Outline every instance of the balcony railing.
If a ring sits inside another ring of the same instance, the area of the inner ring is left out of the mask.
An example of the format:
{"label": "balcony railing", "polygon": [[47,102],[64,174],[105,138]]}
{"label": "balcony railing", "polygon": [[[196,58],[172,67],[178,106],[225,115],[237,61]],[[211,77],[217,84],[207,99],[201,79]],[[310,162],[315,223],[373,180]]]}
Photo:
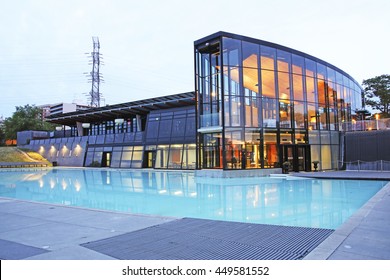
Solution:
{"label": "balcony railing", "polygon": [[200,127],[203,128],[210,127],[214,127],[221,126],[221,120],[220,113],[215,113],[211,114],[208,114],[200,115]]}
{"label": "balcony railing", "polygon": [[386,118],[388,119],[368,120],[358,121],[354,121],[346,123],[342,123],[340,127],[340,130],[348,132],[355,131],[360,131],[381,130],[390,130],[390,118]]}

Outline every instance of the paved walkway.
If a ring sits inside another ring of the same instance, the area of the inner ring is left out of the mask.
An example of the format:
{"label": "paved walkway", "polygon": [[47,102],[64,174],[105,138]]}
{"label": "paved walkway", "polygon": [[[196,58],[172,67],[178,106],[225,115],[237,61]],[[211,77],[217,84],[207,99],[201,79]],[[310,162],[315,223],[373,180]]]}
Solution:
{"label": "paved walkway", "polygon": [[[79,245],[117,236],[176,220],[175,218],[135,215],[62,206],[0,198],[0,259],[75,259],[114,259],[107,255]],[[308,255],[304,259],[383,259],[390,260],[390,184],[388,184],[380,191],[346,222]],[[301,173],[297,176],[317,177],[330,176],[326,178],[334,178],[342,175],[351,179],[385,179],[390,181],[390,172],[371,172],[367,173],[351,171],[346,173],[332,172]]]}
{"label": "paved walkway", "polygon": [[307,172],[293,173],[290,175],[301,177],[317,178],[326,179],[346,179],[367,180],[389,180],[390,182],[390,172],[386,171],[387,172],[369,171],[327,171],[325,172]]}

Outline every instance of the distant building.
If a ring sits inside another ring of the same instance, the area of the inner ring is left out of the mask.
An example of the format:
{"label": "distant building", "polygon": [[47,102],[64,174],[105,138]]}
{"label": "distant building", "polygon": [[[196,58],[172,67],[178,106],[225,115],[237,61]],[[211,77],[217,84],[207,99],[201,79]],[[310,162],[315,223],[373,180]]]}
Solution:
{"label": "distant building", "polygon": [[90,106],[73,103],[60,103],[56,104],[52,104],[50,107],[50,115],[61,114],[78,111],[88,109],[90,108]]}

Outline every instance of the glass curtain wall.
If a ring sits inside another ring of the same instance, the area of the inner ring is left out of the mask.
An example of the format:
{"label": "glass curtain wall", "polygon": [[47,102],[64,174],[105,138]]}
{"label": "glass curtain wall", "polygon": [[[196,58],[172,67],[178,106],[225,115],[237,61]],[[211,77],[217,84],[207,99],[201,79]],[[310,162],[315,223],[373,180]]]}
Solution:
{"label": "glass curtain wall", "polygon": [[355,109],[362,107],[360,86],[342,71],[315,58],[284,47],[253,39],[243,40],[241,36],[227,36],[223,34],[218,37],[195,47],[195,61],[198,127],[197,139],[199,147],[198,158],[199,168],[247,169],[254,168],[271,168],[280,166],[285,160],[289,160],[290,156],[297,157],[296,163],[306,161],[305,170],[311,170],[310,161],[320,161],[320,169],[334,169],[338,167],[338,136],[343,124],[351,119]]}

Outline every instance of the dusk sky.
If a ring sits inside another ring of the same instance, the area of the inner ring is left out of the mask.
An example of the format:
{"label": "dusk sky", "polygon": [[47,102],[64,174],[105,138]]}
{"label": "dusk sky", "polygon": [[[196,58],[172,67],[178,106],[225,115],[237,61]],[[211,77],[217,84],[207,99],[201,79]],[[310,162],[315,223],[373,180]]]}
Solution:
{"label": "dusk sky", "polygon": [[224,0],[181,0],[147,0],[143,1],[125,0],[20,0],[11,1],[0,0],[1,5],[0,14],[0,117],[10,117],[17,107],[29,104],[41,105],[50,103],[73,102],[86,103],[91,84],[83,73],[91,71],[88,55],[92,50],[92,36],[99,36],[104,64],[101,69],[105,82],[101,87],[105,104],[113,104],[190,91],[194,91],[193,41],[219,31],[235,33],[283,45],[309,54],[331,63],[348,73],[358,81],[383,74],[389,74],[390,56],[390,1],[386,0],[271,0],[242,0],[238,1]]}

